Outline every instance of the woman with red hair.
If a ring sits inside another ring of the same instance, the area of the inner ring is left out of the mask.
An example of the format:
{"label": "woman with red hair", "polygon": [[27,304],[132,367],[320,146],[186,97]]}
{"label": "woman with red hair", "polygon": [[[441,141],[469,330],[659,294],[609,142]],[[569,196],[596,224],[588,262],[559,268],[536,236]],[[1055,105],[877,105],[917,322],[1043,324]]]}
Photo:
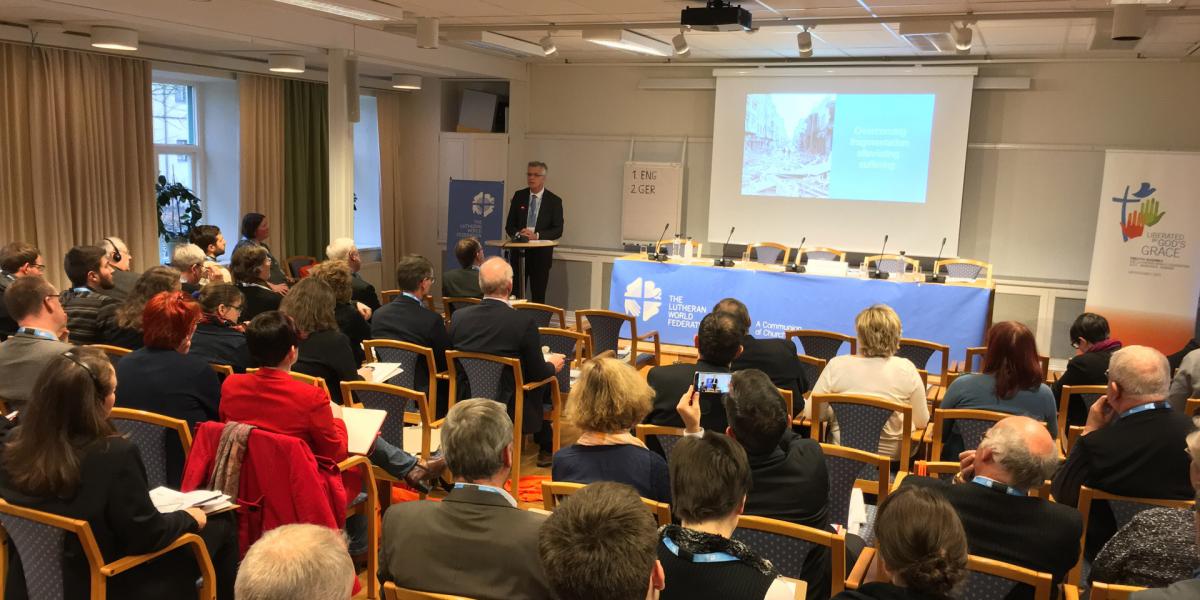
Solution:
{"label": "woman with red hair", "polygon": [[[220,381],[205,359],[188,355],[192,336],[202,315],[201,307],[188,296],[178,291],[158,293],[147,302],[142,315],[143,347],[117,361],[116,406],[161,414],[186,421],[193,428],[197,423],[211,420],[219,421]],[[168,445],[168,484],[176,486],[182,473],[183,458],[182,449]]]}
{"label": "woman with red hair", "polygon": [[[1051,389],[1043,383],[1045,376],[1042,369],[1033,334],[1024,324],[1014,321],[1004,321],[991,326],[986,338],[987,349],[982,364],[982,372],[962,375],[950,385],[941,404],[942,409],[974,409],[995,411],[1028,416],[1045,423],[1052,437],[1057,435],[1057,408]],[[958,460],[958,453],[964,450],[961,436],[954,432],[951,422],[941,460]]]}

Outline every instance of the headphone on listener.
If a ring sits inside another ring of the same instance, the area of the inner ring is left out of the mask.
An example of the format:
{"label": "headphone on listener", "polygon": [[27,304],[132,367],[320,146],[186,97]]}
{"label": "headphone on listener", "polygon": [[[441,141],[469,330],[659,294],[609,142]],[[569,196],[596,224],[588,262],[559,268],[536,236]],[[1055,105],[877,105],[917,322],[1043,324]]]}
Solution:
{"label": "headphone on listener", "polygon": [[113,262],[120,262],[123,258],[121,253],[119,249],[113,241],[110,238],[106,237],[102,239],[112,246],[113,251],[110,260]]}

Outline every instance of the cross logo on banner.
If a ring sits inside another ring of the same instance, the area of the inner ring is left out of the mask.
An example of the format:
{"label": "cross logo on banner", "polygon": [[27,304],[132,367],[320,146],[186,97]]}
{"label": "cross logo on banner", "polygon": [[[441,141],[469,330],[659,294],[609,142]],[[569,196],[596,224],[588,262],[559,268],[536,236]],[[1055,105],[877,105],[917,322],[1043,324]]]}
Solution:
{"label": "cross logo on banner", "polygon": [[490,194],[480,192],[475,195],[472,200],[472,214],[481,215],[485,217],[491,215],[495,209],[495,198]]}

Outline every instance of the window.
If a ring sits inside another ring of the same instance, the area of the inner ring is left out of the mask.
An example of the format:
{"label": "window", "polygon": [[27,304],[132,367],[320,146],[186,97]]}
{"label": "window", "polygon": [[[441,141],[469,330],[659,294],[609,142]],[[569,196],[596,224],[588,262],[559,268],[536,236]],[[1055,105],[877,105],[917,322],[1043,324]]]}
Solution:
{"label": "window", "polygon": [[380,203],[380,156],[377,100],[375,96],[360,96],[360,121],[354,125],[354,182],[355,192],[354,237],[358,248],[381,248]]}
{"label": "window", "polygon": [[[200,164],[203,154],[198,133],[196,87],[187,83],[158,81],[152,83],[151,92],[153,136],[158,174],[164,176],[169,183],[181,183],[198,196],[204,198],[200,179],[203,172]],[[159,237],[160,261],[164,264],[169,263],[169,245]],[[169,207],[164,211],[163,220],[168,224],[178,218],[177,207]]]}

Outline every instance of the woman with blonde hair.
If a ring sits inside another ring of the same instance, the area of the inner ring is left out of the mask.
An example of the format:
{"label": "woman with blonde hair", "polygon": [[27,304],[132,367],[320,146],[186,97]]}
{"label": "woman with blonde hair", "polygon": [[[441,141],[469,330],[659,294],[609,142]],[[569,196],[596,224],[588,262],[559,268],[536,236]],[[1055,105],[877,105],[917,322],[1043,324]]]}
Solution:
{"label": "woman with blonde hair", "polygon": [[[877,304],[863,310],[857,315],[855,324],[858,342],[858,354],[838,356],[830,360],[821,374],[813,390],[813,394],[855,394],[872,396],[912,406],[912,430],[925,427],[929,418],[924,385],[916,368],[910,360],[895,356],[901,337],[901,322],[895,311],[887,305]],[[897,459],[900,454],[900,442],[909,437],[909,432],[902,431],[903,423],[900,413],[893,413],[883,428],[877,452]],[[826,405],[820,418],[832,421],[831,433],[836,441],[839,432],[837,424]]]}
{"label": "woman with blonde hair", "polygon": [[640,496],[663,502],[670,502],[670,482],[667,462],[658,454],[647,449],[643,442],[631,434],[630,430],[649,413],[654,392],[636,370],[626,362],[611,358],[599,358],[585,362],[567,401],[565,418],[581,430],[582,434],[576,444],[562,449],[553,456],[552,480],[587,484],[599,481],[610,481],[627,484],[635,488]]}

